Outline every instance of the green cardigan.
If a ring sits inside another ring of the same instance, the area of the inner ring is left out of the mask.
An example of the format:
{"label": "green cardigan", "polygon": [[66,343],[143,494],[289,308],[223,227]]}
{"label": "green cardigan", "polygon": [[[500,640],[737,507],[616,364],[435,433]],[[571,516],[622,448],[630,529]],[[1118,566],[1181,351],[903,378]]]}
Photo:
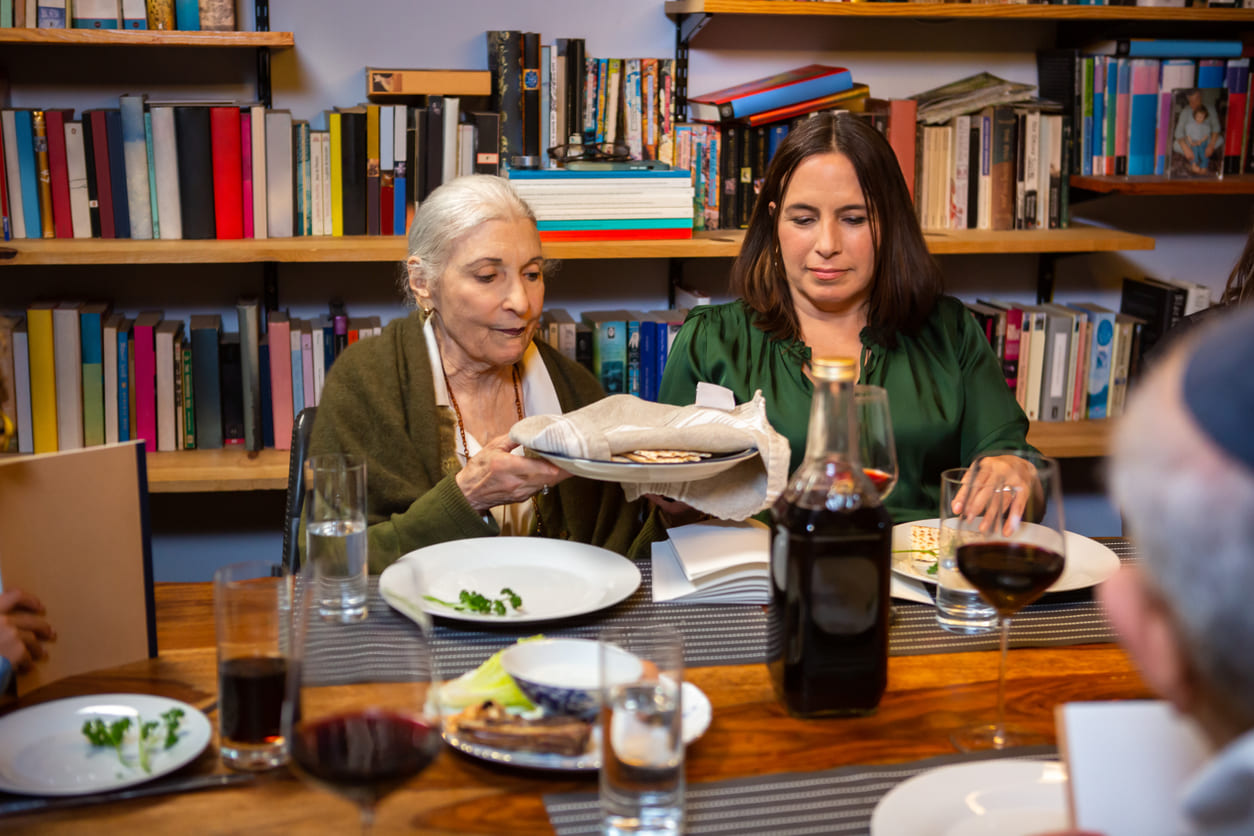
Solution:
{"label": "green cardigan", "polygon": [[[969,464],[981,452],[1000,449],[1031,449],[1025,440],[1029,422],[1006,385],[1000,362],[963,304],[953,297],[942,297],[917,335],[899,335],[896,348],[890,349],[862,338],[866,354],[859,383],[883,386],[888,392],[899,465],[899,482],[884,502],[895,522],[934,517],[938,515],[940,473],[945,469]],[[803,370],[810,360],[810,349],[802,341],[776,341],[754,324],[752,312],[740,301],[693,309],[673,343],[661,384],[660,401],[676,404],[693,403],[697,381],[715,382],[732,390],[738,403],[749,400],[757,389],[762,390],[772,426],[790,440],[792,472],[803,461],[813,387]]]}
{"label": "green cardigan", "polygon": [[[387,324],[381,335],[355,343],[339,356],[328,373],[311,439],[310,454],[342,452],[364,455],[367,463],[369,570],[376,573],[409,551],[445,541],[499,535],[499,528],[488,514],[488,521],[470,506],[454,480],[460,466],[455,453],[456,422],[450,411],[436,407],[430,360],[424,337],[422,314],[417,312]],[[634,558],[648,557],[650,541],[665,536],[650,516],[647,524],[644,502],[627,503],[619,484],[570,478],[536,499],[543,535],[602,546]],[[604,397],[604,392],[591,374],[538,340],[537,345],[564,412],[576,409]]]}

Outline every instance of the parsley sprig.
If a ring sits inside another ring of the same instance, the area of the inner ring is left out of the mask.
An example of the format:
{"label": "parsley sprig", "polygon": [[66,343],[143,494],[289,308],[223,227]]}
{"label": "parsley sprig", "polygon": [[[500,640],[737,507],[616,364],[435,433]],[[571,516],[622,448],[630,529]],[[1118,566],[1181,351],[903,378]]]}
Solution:
{"label": "parsley sprig", "polygon": [[463,589],[459,592],[459,603],[449,602],[430,595],[423,595],[424,599],[450,608],[460,612],[474,612],[487,615],[507,616],[507,605],[515,611],[519,610],[522,605],[522,598],[510,588],[506,587],[501,589],[499,598],[490,598],[476,591]]}
{"label": "parsley sprig", "polygon": [[[160,714],[161,721],[146,721],[137,717],[138,741],[138,765],[147,773],[151,773],[151,754],[158,745],[167,751],[178,742],[178,730],[185,712],[177,707]],[[101,718],[85,720],[81,731],[93,745],[113,748],[117,754],[119,762],[126,766],[131,765],[123,751],[123,746],[133,723],[132,718],[124,717],[107,723]],[[160,730],[164,724],[164,737]]]}

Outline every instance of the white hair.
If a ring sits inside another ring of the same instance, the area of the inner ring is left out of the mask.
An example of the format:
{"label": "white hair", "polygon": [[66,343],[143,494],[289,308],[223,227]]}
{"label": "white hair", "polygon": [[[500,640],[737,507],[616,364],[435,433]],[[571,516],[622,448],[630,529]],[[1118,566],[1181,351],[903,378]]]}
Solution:
{"label": "white hair", "polygon": [[416,270],[429,286],[433,286],[443,273],[458,241],[476,227],[493,220],[524,218],[535,224],[536,217],[529,205],[515,192],[506,179],[492,175],[475,174],[456,178],[445,183],[433,191],[417,210],[408,232],[408,260],[417,257],[417,264],[404,270],[401,281],[402,291],[408,304],[418,304],[409,280],[411,270]]}
{"label": "white hair", "polygon": [[1250,590],[1254,590],[1254,471],[1230,458],[1203,435],[1182,403],[1182,374],[1197,335],[1191,335],[1159,364],[1132,396],[1116,438],[1110,474],[1111,489],[1143,557],[1147,577],[1167,607],[1190,660],[1207,687],[1227,709],[1239,712],[1247,721],[1254,717],[1254,609],[1249,602]]}

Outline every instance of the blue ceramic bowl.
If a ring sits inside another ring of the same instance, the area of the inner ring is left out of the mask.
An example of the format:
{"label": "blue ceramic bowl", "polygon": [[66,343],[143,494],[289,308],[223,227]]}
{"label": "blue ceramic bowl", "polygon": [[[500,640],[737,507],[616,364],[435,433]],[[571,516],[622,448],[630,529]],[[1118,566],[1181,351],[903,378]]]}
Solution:
{"label": "blue ceramic bowl", "polygon": [[[595,717],[599,709],[599,675],[598,642],[594,640],[555,638],[516,643],[501,655],[501,665],[529,700],[549,714],[575,716],[586,719]],[[610,651],[611,674],[614,682],[625,682],[640,676],[644,666],[639,658],[614,646]]]}

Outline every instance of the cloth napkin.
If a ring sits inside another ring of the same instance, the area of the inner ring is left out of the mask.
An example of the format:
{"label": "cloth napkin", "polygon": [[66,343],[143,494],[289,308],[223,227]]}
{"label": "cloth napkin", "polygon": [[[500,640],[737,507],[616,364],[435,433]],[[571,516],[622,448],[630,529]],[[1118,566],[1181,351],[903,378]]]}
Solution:
{"label": "cloth napkin", "polygon": [[685,502],[696,509],[722,519],[743,520],[771,505],[783,490],[789,474],[790,450],[788,439],[773,430],[766,416],[765,402],[759,390],[753,399],[728,411],[696,405],[682,407],[651,402],[629,395],[612,395],[581,409],[560,415],[538,415],[525,418],[511,427],[511,439],[527,448],[575,457],[608,461],[612,455],[643,449],[670,449],[728,453],[755,447],[760,453],[713,477],[695,481],[622,484],[629,501],[651,492]]}

